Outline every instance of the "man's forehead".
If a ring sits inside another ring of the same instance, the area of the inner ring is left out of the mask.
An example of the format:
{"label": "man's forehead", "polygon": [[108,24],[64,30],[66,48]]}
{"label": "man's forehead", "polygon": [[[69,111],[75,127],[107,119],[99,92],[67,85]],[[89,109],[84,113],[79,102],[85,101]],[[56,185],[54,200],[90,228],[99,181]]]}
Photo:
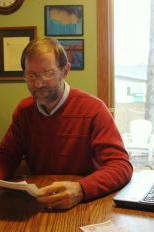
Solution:
{"label": "man's forehead", "polygon": [[25,67],[26,71],[27,71],[31,70],[29,71],[35,70],[35,72],[38,71],[38,72],[42,72],[47,70],[52,69],[54,70],[58,68],[58,65],[54,54],[52,53],[43,53],[45,54],[38,55],[36,54],[30,57],[26,57],[25,62]]}
{"label": "man's forehead", "polygon": [[55,54],[54,51],[48,52],[44,52],[38,51],[40,52],[36,52],[32,54],[29,54],[26,58],[27,60],[40,59],[44,59],[48,58],[52,59],[50,58],[55,58]]}
{"label": "man's forehead", "polygon": [[35,62],[43,63],[48,62],[55,63],[56,65],[57,61],[56,63],[56,58],[54,53],[51,52],[49,53],[34,54],[30,56],[27,56],[25,60],[25,64]]}

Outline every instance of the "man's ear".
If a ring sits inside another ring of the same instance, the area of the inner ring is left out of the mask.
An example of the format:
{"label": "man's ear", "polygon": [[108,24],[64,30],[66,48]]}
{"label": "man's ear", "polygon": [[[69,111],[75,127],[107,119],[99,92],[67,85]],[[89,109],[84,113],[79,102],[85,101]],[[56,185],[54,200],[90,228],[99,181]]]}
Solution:
{"label": "man's ear", "polygon": [[68,74],[71,68],[71,64],[69,62],[65,65],[64,70],[64,76],[66,77]]}

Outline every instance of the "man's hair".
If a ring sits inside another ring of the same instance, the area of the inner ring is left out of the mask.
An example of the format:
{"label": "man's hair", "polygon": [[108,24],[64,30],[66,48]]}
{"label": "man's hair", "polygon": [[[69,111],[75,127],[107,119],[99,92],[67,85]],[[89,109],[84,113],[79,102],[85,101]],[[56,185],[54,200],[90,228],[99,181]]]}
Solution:
{"label": "man's hair", "polygon": [[30,58],[35,56],[39,56],[46,53],[54,52],[57,64],[60,68],[63,68],[68,62],[67,54],[66,53],[63,47],[56,39],[52,38],[45,37],[45,38],[33,40],[26,46],[22,53],[21,58],[21,66],[24,71],[25,69],[25,62],[26,58]]}

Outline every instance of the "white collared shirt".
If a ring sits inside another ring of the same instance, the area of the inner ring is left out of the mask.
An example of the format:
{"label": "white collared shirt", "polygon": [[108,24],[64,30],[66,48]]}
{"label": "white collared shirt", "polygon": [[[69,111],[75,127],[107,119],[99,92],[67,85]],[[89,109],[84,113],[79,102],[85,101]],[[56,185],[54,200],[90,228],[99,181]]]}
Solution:
{"label": "white collared shirt", "polygon": [[64,91],[63,95],[61,99],[58,103],[51,111],[49,114],[45,112],[45,111],[41,105],[40,106],[38,102],[37,101],[37,106],[40,113],[41,113],[45,116],[50,116],[52,115],[63,105],[67,98],[69,94],[70,90],[70,86],[65,80],[64,83]]}

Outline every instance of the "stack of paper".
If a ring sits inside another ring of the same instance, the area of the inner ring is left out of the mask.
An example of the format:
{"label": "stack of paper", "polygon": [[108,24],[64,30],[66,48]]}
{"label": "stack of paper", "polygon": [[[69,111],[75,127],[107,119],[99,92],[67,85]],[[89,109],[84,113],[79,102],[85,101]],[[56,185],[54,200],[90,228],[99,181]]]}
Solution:
{"label": "stack of paper", "polygon": [[81,227],[79,228],[84,232],[126,232],[128,231],[124,229],[118,226],[117,226],[109,220],[110,221],[105,221],[107,222],[97,224],[89,225]]}
{"label": "stack of paper", "polygon": [[15,182],[6,181],[0,180],[0,187],[12,189],[19,190],[23,190],[27,192],[31,195],[35,197],[37,197],[38,187],[34,184],[29,184],[25,181]]}

